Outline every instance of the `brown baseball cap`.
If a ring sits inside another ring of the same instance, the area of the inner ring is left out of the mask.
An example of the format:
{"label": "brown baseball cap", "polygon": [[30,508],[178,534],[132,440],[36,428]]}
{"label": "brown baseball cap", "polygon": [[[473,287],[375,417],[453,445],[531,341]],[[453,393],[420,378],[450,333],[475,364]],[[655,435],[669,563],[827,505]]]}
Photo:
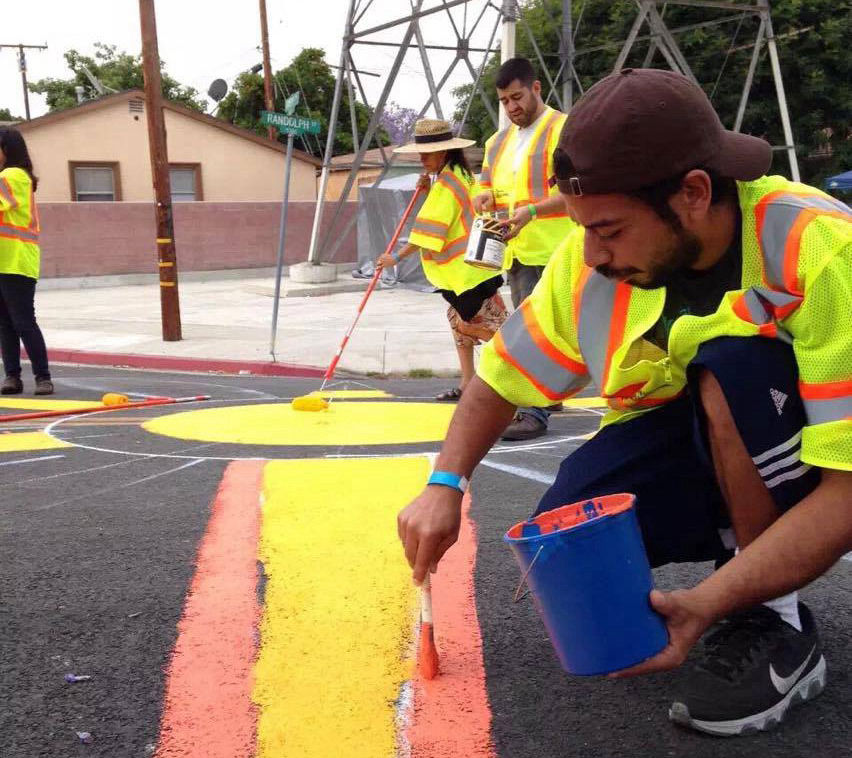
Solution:
{"label": "brown baseball cap", "polygon": [[667,70],[645,69],[624,69],[597,82],[573,107],[562,131],[554,157],[556,180],[561,192],[575,195],[631,192],[699,167],[712,170],[721,176],[741,180],[754,180],[766,173],[771,163],[771,146],[762,139],[726,130],[701,87],[683,75]]}

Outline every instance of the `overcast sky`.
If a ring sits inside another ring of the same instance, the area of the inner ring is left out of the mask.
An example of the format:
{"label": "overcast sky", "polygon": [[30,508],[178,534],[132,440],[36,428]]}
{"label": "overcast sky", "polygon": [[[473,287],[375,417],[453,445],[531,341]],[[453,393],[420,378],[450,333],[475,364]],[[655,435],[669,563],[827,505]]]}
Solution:
{"label": "overcast sky", "polygon": [[[157,0],[156,5],[160,55],[170,76],[206,95],[211,80],[222,77],[230,85],[238,73],[261,61],[258,0]],[[84,54],[93,54],[95,42],[105,42],[135,55],[141,51],[138,0],[28,0],[5,10],[0,28],[0,44],[47,44],[48,50],[27,50],[28,80],[71,77],[62,54],[71,47]],[[337,64],[349,0],[267,0],[272,65],[275,71],[287,65],[304,46],[324,48],[328,62]],[[418,51],[409,50],[389,99],[419,111],[429,95]],[[381,77],[362,76],[371,104],[377,99],[397,51],[390,47],[356,45],[352,51],[358,69],[379,73]],[[21,80],[17,64],[17,50],[0,49],[0,107],[8,107],[14,115],[25,115]],[[411,2],[407,0],[355,0],[361,9],[367,8],[357,30],[365,30],[406,14]],[[443,11],[422,22],[427,44],[455,45],[455,40],[447,13]],[[469,71],[459,63],[443,91],[442,102],[447,118],[452,115],[453,100],[449,89],[472,80]],[[487,9],[472,39],[472,46],[484,47],[495,27],[496,11]],[[437,51],[429,53],[436,81],[453,61],[452,52]],[[485,0],[468,0],[466,25],[469,30],[485,6]],[[48,112],[42,96],[30,92],[31,115],[35,117]],[[404,26],[372,35],[371,40],[398,41],[404,33]],[[451,11],[461,32],[465,24],[464,5]],[[471,53],[472,63],[478,68],[482,53]],[[439,6],[438,0],[425,0],[424,8]],[[500,28],[494,42],[499,46]]]}

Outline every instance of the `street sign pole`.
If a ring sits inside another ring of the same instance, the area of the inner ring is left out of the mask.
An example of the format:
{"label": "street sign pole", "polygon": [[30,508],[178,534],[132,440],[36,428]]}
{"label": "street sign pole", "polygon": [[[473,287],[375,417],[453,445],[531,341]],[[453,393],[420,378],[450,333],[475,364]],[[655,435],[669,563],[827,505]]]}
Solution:
{"label": "street sign pole", "polygon": [[288,135],[285,169],[284,192],[281,213],[277,256],[275,289],[270,344],[270,353],[274,363],[276,359],[275,354],[279,304],[285,245],[285,234],[287,218],[290,178],[294,132],[290,131]]}

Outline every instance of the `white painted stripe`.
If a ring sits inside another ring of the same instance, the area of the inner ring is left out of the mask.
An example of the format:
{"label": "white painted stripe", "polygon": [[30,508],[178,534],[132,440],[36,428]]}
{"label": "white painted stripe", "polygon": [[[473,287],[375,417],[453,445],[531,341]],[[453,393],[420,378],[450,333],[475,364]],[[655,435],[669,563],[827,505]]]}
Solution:
{"label": "white painted stripe", "polygon": [[4,466],[36,462],[48,460],[64,458],[66,455],[50,455],[36,458],[22,459],[0,462],[0,466]]}
{"label": "white painted stripe", "polygon": [[481,465],[509,473],[517,476],[548,485],[552,485],[555,481],[555,477],[551,475],[547,475],[531,469],[499,463],[485,459],[481,461]]}
{"label": "white painted stripe", "polygon": [[784,452],[800,442],[802,436],[802,432],[800,429],[793,437],[777,446],[753,458],[754,463],[758,465],[783,452]]}
{"label": "white painted stripe", "polygon": [[800,450],[797,449],[791,454],[768,465],[763,468],[757,469],[761,476],[765,479],[767,475],[779,470],[793,465],[796,463],[800,462]]}
{"label": "white painted stripe", "polygon": [[852,552],[850,552],[842,556],[842,560],[844,560],[852,562]]}
{"label": "white painted stripe", "polygon": [[802,476],[810,470],[812,466],[808,464],[804,464],[798,468],[788,471],[782,473],[772,479],[765,481],[767,488],[773,488],[782,482],[798,478]]}

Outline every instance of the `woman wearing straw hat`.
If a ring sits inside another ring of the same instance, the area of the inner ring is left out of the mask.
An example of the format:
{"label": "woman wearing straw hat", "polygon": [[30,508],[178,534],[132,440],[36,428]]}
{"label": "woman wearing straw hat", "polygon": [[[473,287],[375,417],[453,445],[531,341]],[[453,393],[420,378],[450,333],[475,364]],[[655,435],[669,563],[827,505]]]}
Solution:
{"label": "woman wearing straw hat", "polygon": [[[429,192],[415,220],[407,243],[400,251],[382,255],[377,262],[377,266],[388,267],[398,264],[402,259],[419,252],[425,276],[449,304],[447,315],[459,358],[462,376],[459,386],[440,394],[436,399],[456,401],[474,374],[473,346],[482,342],[488,342],[507,317],[506,307],[498,291],[503,282],[502,275],[465,264],[464,257],[474,216],[471,198],[474,182],[473,174],[462,150],[475,142],[453,136],[450,124],[444,120],[422,119],[415,124],[413,142],[395,149],[396,153],[418,153],[425,171],[418,184]],[[433,185],[430,180],[430,174],[438,175]]]}

